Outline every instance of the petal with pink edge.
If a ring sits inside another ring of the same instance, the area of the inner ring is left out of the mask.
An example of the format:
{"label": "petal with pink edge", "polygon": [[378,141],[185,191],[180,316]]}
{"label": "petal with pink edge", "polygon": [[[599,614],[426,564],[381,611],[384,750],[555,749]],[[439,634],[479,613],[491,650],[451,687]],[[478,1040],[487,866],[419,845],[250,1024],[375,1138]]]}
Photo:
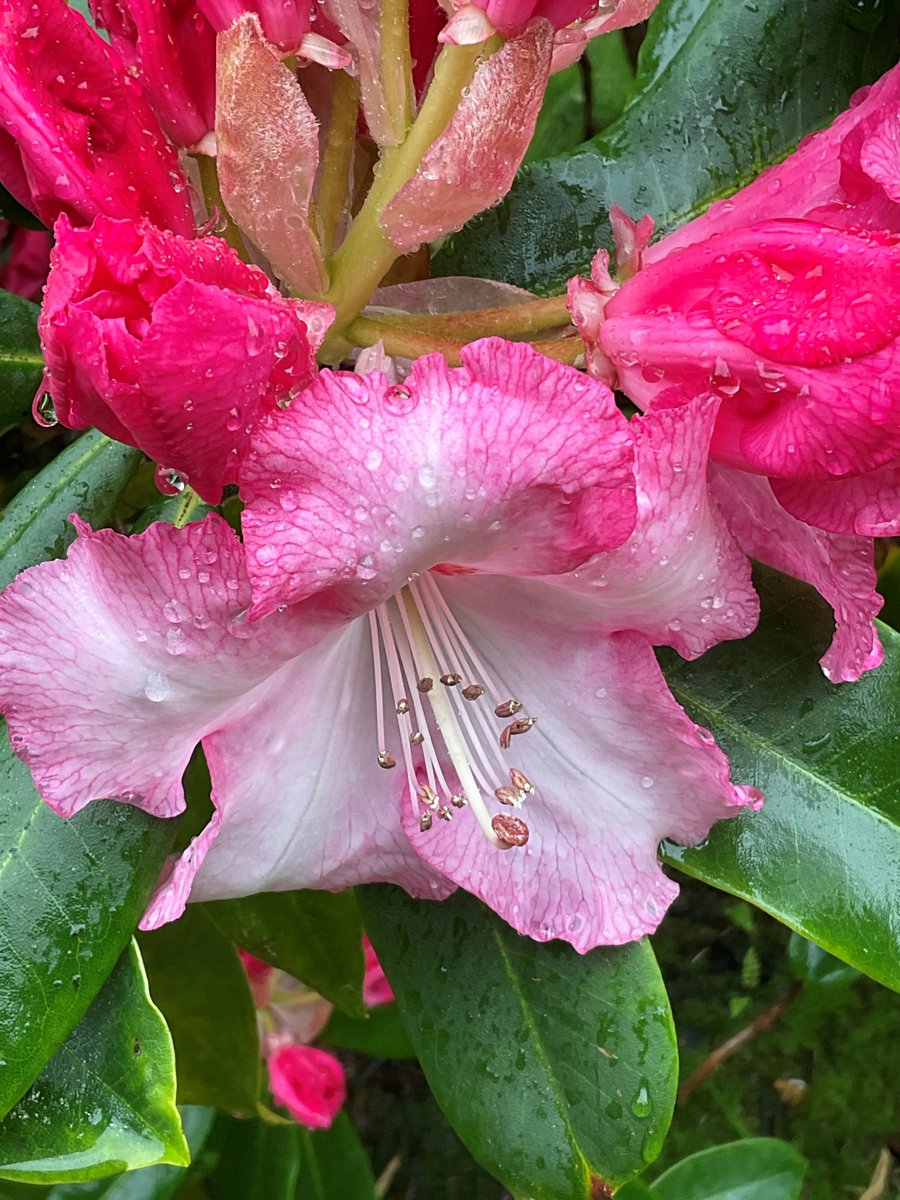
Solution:
{"label": "petal with pink edge", "polygon": [[861,537],[825,532],[794,518],[780,506],[767,479],[717,466],[710,469],[714,493],[736,539],[747,554],[812,585],[834,609],[836,625],[834,640],[820,662],[825,675],[834,682],[854,681],[881,662],[883,653],[873,622],[884,601],[875,590],[876,578],[871,541]]}
{"label": "petal with pink edge", "polygon": [[692,660],[720,641],[744,637],[755,629],[760,609],[752,584],[749,560],[730,531],[706,482],[709,442],[720,401],[711,395],[632,419],[630,429],[635,434],[638,517],[634,532],[622,547],[597,556],[557,583],[592,596],[598,621],[609,631],[626,629],[642,633],[654,644],[669,644],[683,656]]}
{"label": "petal with pink edge", "polygon": [[322,373],[284,412],[274,412],[261,423],[242,473],[243,526],[254,593],[254,617],[340,583],[341,591],[335,602],[349,612],[364,611],[396,592],[413,575],[442,562],[504,574],[551,574],[570,570],[598,551],[622,544],[634,526],[631,434],[608,389],[574,369],[556,364],[524,345],[486,338],[463,349],[463,367],[451,370],[439,355],[419,359],[403,384],[391,385],[383,374]]}
{"label": "petal with pink edge", "polygon": [[467,809],[421,833],[412,813],[403,813],[410,841],[429,864],[481,898],[518,931],[540,941],[561,937],[582,953],[599,944],[623,944],[655,929],[678,890],[657,862],[657,846],[663,838],[696,845],[714,822],[760,800],[758,793],[730,784],[727,761],[706,730],[698,729],[670,695],[647,639],[633,632],[607,635],[597,630],[593,607],[580,597],[555,592],[543,582],[460,576],[442,581],[442,592],[490,671],[510,684],[539,722],[510,752],[511,761],[536,787],[521,813],[531,832],[527,844],[500,851],[488,843]]}
{"label": "petal with pink edge", "polygon": [[380,223],[389,240],[404,254],[424,243],[462,227],[470,218],[500,200],[509,189],[534,132],[549,72],[552,46],[552,25],[540,19],[521,35],[510,40],[479,65],[472,82],[445,130],[426,152],[411,179],[397,193],[381,213]]}
{"label": "petal with pink edge", "polygon": [[59,815],[70,816],[96,797],[124,800],[158,816],[172,816],[184,808],[181,777],[195,745],[209,731],[225,723],[245,695],[314,637],[313,627],[290,613],[259,626],[246,623],[246,611],[250,598],[241,545],[220,517],[179,530],[158,523],[138,537],[126,538],[107,530],[92,532],[83,524],[66,560],[47,562],[22,573],[0,597],[0,664],[3,676],[2,706],[16,752],[28,763],[41,796]]}
{"label": "petal with pink edge", "polygon": [[834,533],[854,534],[871,537],[900,536],[900,463],[893,462],[862,475],[831,481],[794,481],[774,478],[770,480],[774,495],[783,508],[802,521]]}
{"label": "petal with pink edge", "polygon": [[318,124],[296,78],[262,36],[259,18],[248,13],[218,38],[216,128],[218,142],[217,161],[222,195],[231,214],[266,255],[279,275],[298,293],[317,296],[328,286],[320,245],[308,218],[319,156]]}

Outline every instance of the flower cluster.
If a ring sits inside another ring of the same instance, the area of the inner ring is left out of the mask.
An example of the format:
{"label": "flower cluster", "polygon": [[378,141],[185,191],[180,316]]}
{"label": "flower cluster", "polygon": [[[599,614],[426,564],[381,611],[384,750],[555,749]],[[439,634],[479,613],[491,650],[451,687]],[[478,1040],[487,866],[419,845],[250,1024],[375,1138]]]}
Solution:
{"label": "flower cluster", "polygon": [[[27,570],[0,598],[1,703],[13,741],[47,803],[64,817],[105,796],[167,818],[183,810],[182,774],[198,742],[210,766],[214,814],[207,828],[166,868],[142,923],[149,929],[179,916],[188,900],[393,880],[415,896],[441,898],[460,886],[480,897],[523,934],[588,948],[629,941],[655,929],[677,891],[656,860],[661,838],[696,845],[714,822],[762,802],[756,790],[731,782],[726,756],[670,695],[653,650],[668,645],[687,658],[753,630],[758,613],[748,554],[812,582],[836,610],[836,636],[822,664],[832,680],[852,680],[879,662],[871,536],[900,530],[900,317],[896,70],[777,169],[653,246],[650,222],[612,213],[620,250],[615,280],[604,252],[569,297],[588,372],[522,342],[487,336],[462,347],[455,366],[441,353],[392,357],[366,340],[362,310],[393,261],[463,223],[506,192],[531,135],[549,71],[593,35],[646,17],[653,2],[465,4],[440,21],[414,5],[398,72],[383,73],[384,40],[396,34],[389,5],[191,2],[97,0],[110,47],[60,0],[15,1],[0,19],[0,56],[10,79],[0,100],[0,176],[57,231],[41,323],[48,389],[59,421],[136,445],[214,505],[235,486],[243,504],[240,538],[219,514],[180,529],[160,523],[133,537],[83,524],[67,558]],[[440,281],[380,292],[378,311],[391,311],[397,296],[433,317],[454,286]],[[297,1091],[292,1064],[269,1058],[275,1097]],[[379,151],[380,169],[360,183],[361,144]],[[534,299],[483,284],[494,303],[527,306]],[[629,422],[616,404],[613,383],[641,410]]]}

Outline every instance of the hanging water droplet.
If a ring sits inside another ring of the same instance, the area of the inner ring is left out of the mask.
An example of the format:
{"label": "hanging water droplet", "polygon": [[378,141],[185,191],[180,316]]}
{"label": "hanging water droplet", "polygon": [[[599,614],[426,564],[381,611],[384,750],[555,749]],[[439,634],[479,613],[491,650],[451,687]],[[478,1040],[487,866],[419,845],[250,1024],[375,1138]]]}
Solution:
{"label": "hanging water droplet", "polygon": [[160,465],[156,468],[155,477],[155,482],[158,489],[164,495],[173,496],[182,493],[187,485],[187,477],[172,469]]}
{"label": "hanging water droplet", "polygon": [[39,392],[35,399],[32,411],[35,422],[43,428],[52,428],[58,424],[58,417],[55,410],[52,398],[48,392]]}

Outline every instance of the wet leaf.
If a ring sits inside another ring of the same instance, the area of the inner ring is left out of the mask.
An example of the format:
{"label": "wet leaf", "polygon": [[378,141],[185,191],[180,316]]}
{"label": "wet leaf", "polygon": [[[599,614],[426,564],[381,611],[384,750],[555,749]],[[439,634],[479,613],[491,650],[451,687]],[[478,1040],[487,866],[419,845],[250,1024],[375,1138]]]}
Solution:
{"label": "wet leaf", "polygon": [[353,1125],[345,1113],[340,1112],[329,1130],[301,1131],[301,1157],[299,1178],[294,1200],[375,1200],[375,1180],[369,1160]]}
{"label": "wet leaf", "polygon": [[0,1123],[0,1177],[38,1183],[87,1180],[159,1163],[186,1165],[190,1158],[175,1103],[175,1073],[171,1039],[161,1015],[150,1000],[137,946],[133,942],[74,1031],[51,1059],[29,1091]]}
{"label": "wet leaf", "polygon": [[442,903],[413,901],[398,890],[379,885],[358,890],[367,928],[393,988],[410,1037],[438,1103],[473,1156],[514,1194],[537,1200],[587,1200],[600,1190],[600,1180],[616,1186],[645,1167],[658,1153],[671,1116],[677,1071],[674,1032],[665,991],[648,942],[597,950],[582,957],[561,941],[541,944],[518,935],[479,902],[461,891]]}
{"label": "wet leaf", "polygon": [[0,290],[0,427],[17,423],[29,414],[33,399],[42,377],[43,361],[37,329],[38,306],[14,294]]}
{"label": "wet leaf", "polygon": [[900,957],[896,952],[900,919],[900,635],[882,625],[886,662],[857,683],[833,684],[824,679],[817,661],[830,641],[833,625],[829,609],[809,587],[771,571],[759,570],[756,582],[763,602],[760,626],[749,638],[716,647],[694,663],[686,663],[669,651],[661,656],[672,691],[694,719],[711,730],[731,760],[733,779],[758,786],[767,799],[762,809],[715,825],[705,846],[689,850],[665,843],[665,860],[689,874],[752,902],[834,955],[895,990],[900,990]]}
{"label": "wet leaf", "polygon": [[796,1200],[800,1195],[808,1164],[804,1158],[786,1142],[770,1138],[749,1138],[744,1140],[704,1150],[681,1161],[667,1171],[653,1183],[649,1194],[657,1200]]}

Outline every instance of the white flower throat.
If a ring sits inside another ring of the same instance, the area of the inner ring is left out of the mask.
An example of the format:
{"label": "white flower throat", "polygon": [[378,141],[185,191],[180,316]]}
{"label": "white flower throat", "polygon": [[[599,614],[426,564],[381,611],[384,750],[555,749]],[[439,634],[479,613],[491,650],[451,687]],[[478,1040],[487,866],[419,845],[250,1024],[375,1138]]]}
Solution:
{"label": "white flower throat", "polygon": [[[385,702],[392,702],[414,811],[422,832],[431,829],[435,817],[449,822],[457,809],[469,806],[491,845],[503,849],[524,845],[530,833],[524,820],[507,811],[490,815],[489,800],[518,809],[535,788],[525,774],[505,761],[512,738],[530,731],[538,718],[524,715],[522,702],[500,693],[450,610],[431,572],[413,579],[395,595],[369,613],[375,676],[378,763],[387,770],[396,767],[397,759],[386,739]],[[459,786],[449,785],[440,758],[451,762]],[[384,684],[385,666],[389,687],[388,697]]]}

